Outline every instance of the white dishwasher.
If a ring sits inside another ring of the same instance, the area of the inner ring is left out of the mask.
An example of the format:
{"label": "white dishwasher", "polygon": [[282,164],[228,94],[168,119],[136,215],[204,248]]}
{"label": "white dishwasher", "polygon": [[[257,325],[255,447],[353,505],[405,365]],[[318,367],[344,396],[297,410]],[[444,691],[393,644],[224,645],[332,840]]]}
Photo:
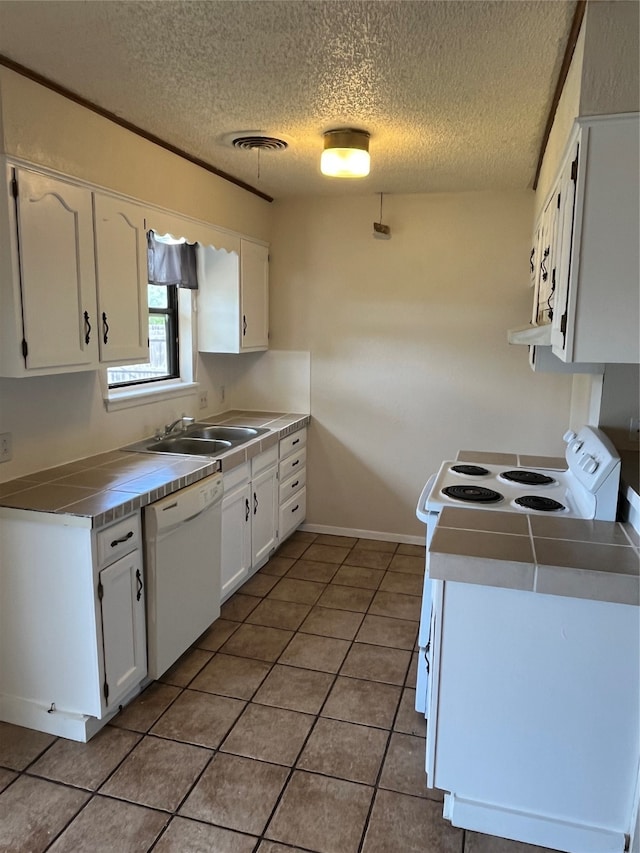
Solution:
{"label": "white dishwasher", "polygon": [[144,508],[146,570],[148,673],[154,679],[162,675],[220,615],[221,579],[221,507],[223,491],[223,480],[221,474],[208,477]]}

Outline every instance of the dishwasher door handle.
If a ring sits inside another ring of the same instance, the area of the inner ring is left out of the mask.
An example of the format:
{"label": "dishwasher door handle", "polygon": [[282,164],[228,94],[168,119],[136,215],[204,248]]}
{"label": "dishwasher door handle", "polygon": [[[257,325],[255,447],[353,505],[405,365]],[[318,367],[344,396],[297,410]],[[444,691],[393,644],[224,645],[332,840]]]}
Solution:
{"label": "dishwasher door handle", "polygon": [[159,528],[156,535],[159,542],[160,541],[173,533],[178,528],[195,520],[212,509],[222,501],[215,501],[214,503],[208,504],[196,512],[186,517],[180,517],[174,520],[173,523]]}

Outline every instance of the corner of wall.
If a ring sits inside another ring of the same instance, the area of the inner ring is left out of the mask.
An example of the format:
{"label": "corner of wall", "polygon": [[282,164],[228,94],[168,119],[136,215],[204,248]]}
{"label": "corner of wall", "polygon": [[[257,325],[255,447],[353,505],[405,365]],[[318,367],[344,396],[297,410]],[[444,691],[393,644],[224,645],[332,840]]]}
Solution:
{"label": "corner of wall", "polygon": [[583,25],[585,34],[584,47],[584,58],[580,90],[579,115],[595,115],[638,111],[640,107],[640,3],[627,0],[598,0],[598,2],[588,2]]}

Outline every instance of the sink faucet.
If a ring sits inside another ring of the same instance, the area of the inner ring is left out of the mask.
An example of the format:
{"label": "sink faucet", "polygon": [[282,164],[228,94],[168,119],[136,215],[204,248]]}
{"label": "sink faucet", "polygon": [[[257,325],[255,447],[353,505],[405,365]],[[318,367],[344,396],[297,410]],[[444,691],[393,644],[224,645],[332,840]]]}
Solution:
{"label": "sink faucet", "polygon": [[189,424],[193,424],[196,420],[192,417],[189,417],[184,415],[164,427],[164,435],[166,436],[170,434],[179,426],[179,431],[184,431]]}

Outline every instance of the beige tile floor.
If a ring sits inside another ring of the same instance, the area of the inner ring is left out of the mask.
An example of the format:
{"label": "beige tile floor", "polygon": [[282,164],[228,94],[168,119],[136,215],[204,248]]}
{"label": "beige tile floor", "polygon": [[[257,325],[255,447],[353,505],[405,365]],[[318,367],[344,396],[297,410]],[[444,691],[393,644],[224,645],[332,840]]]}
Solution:
{"label": "beige tile floor", "polygon": [[104,853],[154,850],[160,853],[288,853],[546,853],[540,848],[454,828],[442,818],[441,795],[425,788],[424,763],[425,720],[413,710],[417,636],[424,553],[421,547],[297,532],[223,607],[221,617],[160,681],[154,683],[86,745],[0,723],[0,852]]}

